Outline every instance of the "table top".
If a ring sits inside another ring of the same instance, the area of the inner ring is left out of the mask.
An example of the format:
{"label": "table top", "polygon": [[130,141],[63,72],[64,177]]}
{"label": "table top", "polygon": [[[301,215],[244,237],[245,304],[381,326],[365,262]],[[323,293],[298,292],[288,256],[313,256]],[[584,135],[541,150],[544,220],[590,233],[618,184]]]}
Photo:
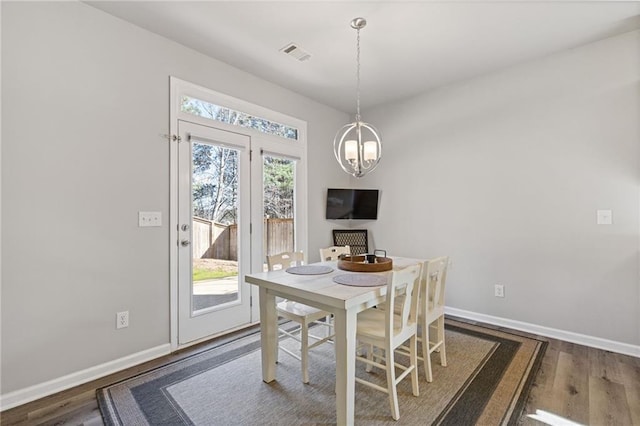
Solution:
{"label": "table top", "polygon": [[[338,269],[336,261],[314,263],[313,265],[327,265],[333,268],[332,272],[320,275],[301,275],[288,273],[284,270],[272,271],[250,274],[245,275],[245,282],[263,287],[282,297],[290,297],[294,296],[299,299],[305,299],[331,308],[349,309],[357,305],[361,305],[369,301],[381,298],[386,294],[386,286],[370,287],[352,286],[335,283],[332,277],[342,274],[353,274],[357,273]],[[400,257],[391,257],[393,261],[393,269],[398,270],[414,264],[423,262],[425,260]],[[366,274],[383,275],[388,281],[391,271]]]}

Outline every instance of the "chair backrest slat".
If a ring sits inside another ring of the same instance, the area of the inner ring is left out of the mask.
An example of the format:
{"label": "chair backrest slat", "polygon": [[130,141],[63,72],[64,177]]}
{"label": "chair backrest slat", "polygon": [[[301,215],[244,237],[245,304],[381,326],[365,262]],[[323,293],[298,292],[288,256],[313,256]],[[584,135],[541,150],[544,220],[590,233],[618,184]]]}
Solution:
{"label": "chair backrest slat", "polygon": [[430,316],[442,313],[444,312],[445,294],[446,273],[449,260],[449,256],[443,256],[427,261],[422,276],[421,305],[423,312]]}
{"label": "chair backrest slat", "polygon": [[351,254],[350,246],[346,245],[347,246],[333,246],[319,249],[321,261],[329,261],[338,260],[339,256],[343,254],[347,255]]}
{"label": "chair backrest slat", "polygon": [[267,256],[267,261],[268,269],[271,271],[289,268],[289,267],[302,265],[304,261],[304,256],[302,251],[298,251],[296,252],[285,252],[269,256]]}
{"label": "chair backrest slat", "polygon": [[[402,301],[398,309],[386,309],[386,319],[385,324],[387,336],[393,336],[393,329],[404,329],[410,322],[417,322],[417,313],[419,297],[421,269],[421,264],[415,264],[397,271],[393,271],[391,278],[387,286],[386,306],[397,306],[395,302],[397,294],[402,290],[402,296],[397,299]],[[393,323],[397,313],[401,324]]]}

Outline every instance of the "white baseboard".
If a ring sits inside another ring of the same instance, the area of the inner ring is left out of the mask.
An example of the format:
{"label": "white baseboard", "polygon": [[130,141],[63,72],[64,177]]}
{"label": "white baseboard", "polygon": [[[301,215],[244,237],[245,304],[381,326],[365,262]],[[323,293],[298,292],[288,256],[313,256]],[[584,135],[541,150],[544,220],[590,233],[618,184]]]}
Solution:
{"label": "white baseboard", "polygon": [[170,344],[164,344],[159,346],[152,348],[118,359],[80,371],[55,379],[39,384],[5,394],[0,395],[0,412],[41,398],[108,375],[165,355],[170,354]]}
{"label": "white baseboard", "polygon": [[494,316],[482,314],[450,307],[445,307],[445,313],[462,318],[500,326],[569,342],[640,358],[640,346],[600,338],[567,331],[561,330]]}

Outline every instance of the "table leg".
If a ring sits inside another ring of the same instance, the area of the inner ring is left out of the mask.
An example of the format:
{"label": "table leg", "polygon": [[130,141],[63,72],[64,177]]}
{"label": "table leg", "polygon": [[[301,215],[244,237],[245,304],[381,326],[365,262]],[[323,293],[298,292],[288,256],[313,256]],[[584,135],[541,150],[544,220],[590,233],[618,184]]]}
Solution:
{"label": "table leg", "polygon": [[268,383],[276,379],[276,365],[277,331],[277,317],[275,296],[267,292],[267,289],[260,287],[259,291],[260,303],[261,354],[262,360],[262,371],[263,381]]}
{"label": "table leg", "polygon": [[356,323],[357,314],[355,312],[341,311],[337,311],[334,318],[335,330],[336,370],[336,400],[337,422],[338,426],[345,425],[354,425],[355,379]]}

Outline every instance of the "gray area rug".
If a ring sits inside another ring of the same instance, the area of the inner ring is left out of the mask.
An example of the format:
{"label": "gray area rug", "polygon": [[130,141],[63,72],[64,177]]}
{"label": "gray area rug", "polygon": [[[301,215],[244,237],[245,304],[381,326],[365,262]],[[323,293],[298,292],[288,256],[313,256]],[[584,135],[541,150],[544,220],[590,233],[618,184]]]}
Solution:
{"label": "gray area rug", "polygon": [[[277,380],[269,384],[262,382],[259,330],[255,328],[243,336],[214,348],[99,390],[97,396],[103,419],[107,425],[296,425],[335,424],[335,359],[332,345],[322,345],[310,351],[310,384],[302,384],[299,361],[281,352],[277,372]],[[400,424],[483,425],[516,424],[546,348],[547,342],[447,319],[446,334],[448,367],[441,367],[438,353],[432,354],[434,382],[427,383],[420,364],[420,396],[414,398],[408,378],[399,384],[400,420],[396,422],[391,417],[387,395],[356,383],[355,422],[362,425]],[[358,364],[357,375],[385,386],[385,377],[382,371],[367,372]],[[285,345],[295,346],[295,342],[287,341]]]}

